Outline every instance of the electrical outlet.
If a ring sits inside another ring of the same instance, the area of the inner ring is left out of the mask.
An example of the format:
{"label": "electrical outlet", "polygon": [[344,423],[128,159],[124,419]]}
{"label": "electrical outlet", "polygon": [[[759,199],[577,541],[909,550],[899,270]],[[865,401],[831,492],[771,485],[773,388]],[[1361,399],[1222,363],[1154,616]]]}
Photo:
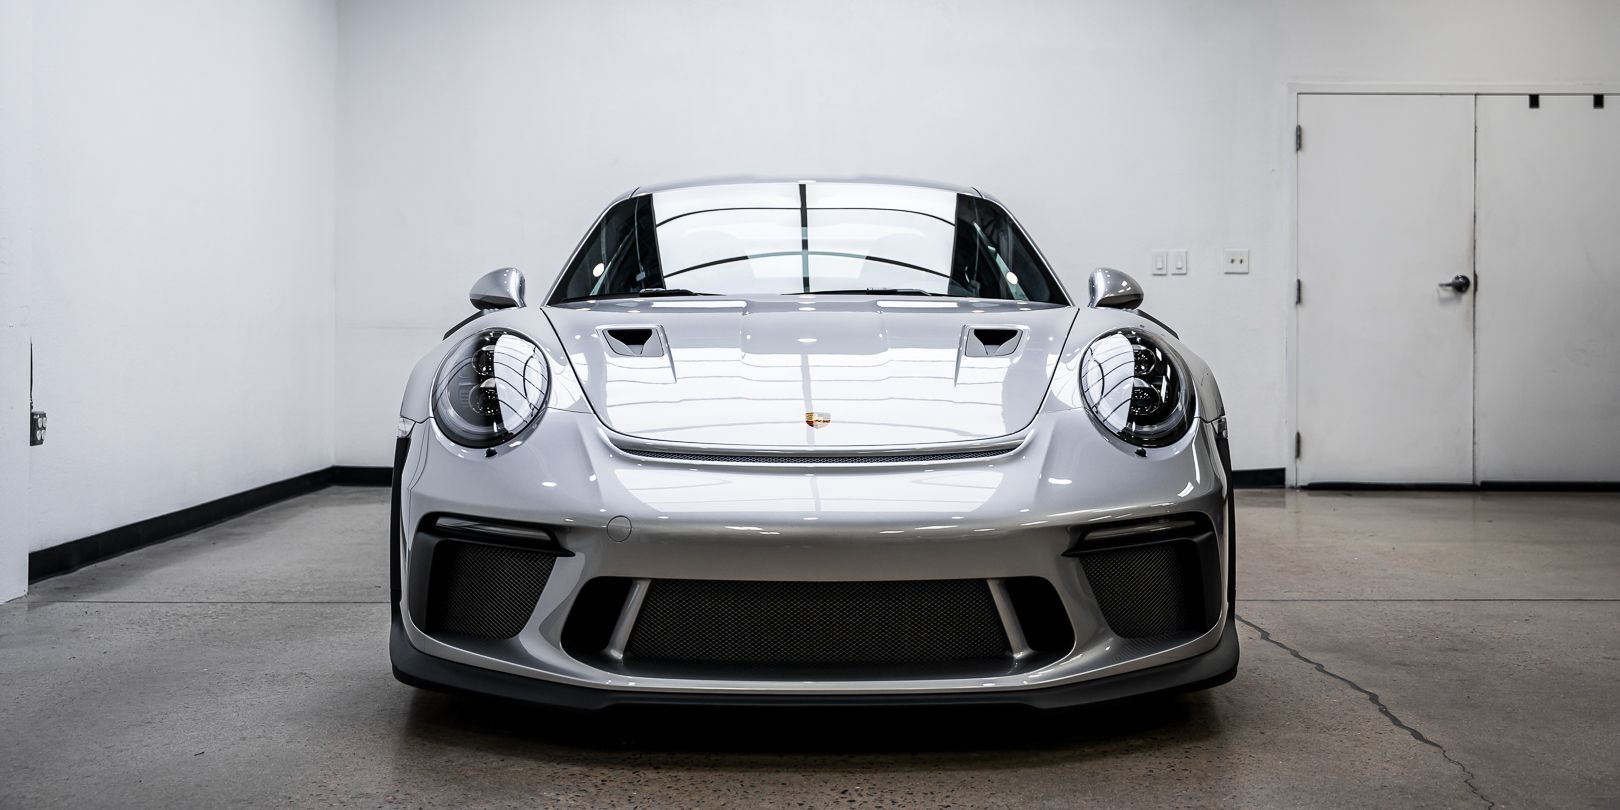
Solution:
{"label": "electrical outlet", "polygon": [[41,411],[31,411],[30,416],[30,446],[38,446],[43,444],[45,439],[47,416],[45,412]]}
{"label": "electrical outlet", "polygon": [[1151,274],[1155,276],[1162,276],[1168,274],[1168,251],[1164,250],[1156,250],[1151,252]]}
{"label": "electrical outlet", "polygon": [[1188,252],[1185,248],[1170,251],[1171,269],[1171,274],[1176,275],[1185,275],[1188,271]]}
{"label": "electrical outlet", "polygon": [[1250,250],[1246,249],[1237,249],[1229,248],[1224,251],[1225,262],[1223,271],[1228,274],[1246,274],[1250,272],[1249,267]]}

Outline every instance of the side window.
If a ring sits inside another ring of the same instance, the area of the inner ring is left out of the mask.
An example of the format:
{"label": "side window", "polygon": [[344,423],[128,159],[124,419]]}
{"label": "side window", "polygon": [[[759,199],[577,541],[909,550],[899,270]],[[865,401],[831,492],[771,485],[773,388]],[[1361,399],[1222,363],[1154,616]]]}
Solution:
{"label": "side window", "polygon": [[664,286],[659,258],[655,224],[650,195],[638,195],[614,204],[603,216],[566,269],[553,301],[605,293],[631,291]]}
{"label": "side window", "polygon": [[1033,248],[1008,215],[992,202],[964,194],[958,195],[955,240],[952,256],[950,289],[953,294],[1056,303],[1063,303],[1063,297],[1050,280],[1049,271],[1042,265]]}

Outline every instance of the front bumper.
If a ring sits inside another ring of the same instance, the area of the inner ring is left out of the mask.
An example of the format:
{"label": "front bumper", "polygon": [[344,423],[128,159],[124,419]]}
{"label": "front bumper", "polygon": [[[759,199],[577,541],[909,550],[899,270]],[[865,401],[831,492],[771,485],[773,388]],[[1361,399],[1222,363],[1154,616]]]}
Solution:
{"label": "front bumper", "polygon": [[[1181,443],[1144,460],[1108,444],[1080,412],[1044,413],[1022,435],[1020,448],[1008,456],[952,462],[842,467],[712,464],[638,456],[621,450],[593,416],[557,410],[547,415],[525,448],[490,458],[459,452],[436,436],[431,421],[417,426],[398,463],[395,608],[390,651],[398,679],[414,685],[586,709],[621,703],[674,703],[766,705],[899,703],[1077,705],[1160,691],[1204,688],[1231,679],[1238,658],[1230,604],[1232,564],[1229,485],[1222,441],[1203,423]],[[1036,578],[1050,583],[1073,634],[1072,647],[985,672],[866,671],[846,676],[775,671],[768,667],[669,672],[617,657],[581,656],[564,644],[565,627],[587,583],[606,579],[867,582],[970,579],[993,581]],[[555,557],[532,613],[514,637],[494,641],[426,631],[434,540],[418,531],[426,519],[443,513],[543,525],[568,556]],[[1174,516],[1197,516],[1213,535],[1201,562],[1211,603],[1205,630],[1150,639],[1114,632],[1072,552],[1088,530]]]}
{"label": "front bumper", "polygon": [[1022,706],[1039,709],[1071,708],[1139,697],[1194,691],[1224,684],[1235,677],[1240,655],[1234,620],[1226,619],[1217,647],[1193,657],[1147,669],[1104,678],[1042,688],[1010,691],[964,691],[933,693],[855,693],[825,694],[753,692],[664,692],[589,688],[534,679],[429,656],[414,648],[396,618],[390,637],[390,653],[395,677],[407,685],[455,694],[491,697],[552,708],[592,711],[623,705],[660,706],[855,707],[866,706]]}

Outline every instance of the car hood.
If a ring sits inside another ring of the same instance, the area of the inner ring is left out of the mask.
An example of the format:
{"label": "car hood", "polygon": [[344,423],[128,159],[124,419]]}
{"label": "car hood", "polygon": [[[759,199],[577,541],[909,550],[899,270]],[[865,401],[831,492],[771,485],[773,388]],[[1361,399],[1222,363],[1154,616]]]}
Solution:
{"label": "car hood", "polygon": [[[1030,423],[1043,401],[1076,310],[1071,307],[1020,302],[910,297],[826,296],[762,300],[735,298],[609,300],[546,308],[594,412],[613,431],[650,440],[717,446],[787,449],[900,446],[973,442],[1015,433]],[[1017,344],[996,343],[1015,330]]]}

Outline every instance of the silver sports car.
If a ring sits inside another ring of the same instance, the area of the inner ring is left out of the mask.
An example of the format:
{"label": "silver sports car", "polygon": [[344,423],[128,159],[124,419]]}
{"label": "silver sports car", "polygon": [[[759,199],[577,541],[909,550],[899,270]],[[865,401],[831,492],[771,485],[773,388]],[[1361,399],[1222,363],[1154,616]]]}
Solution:
{"label": "silver sports car", "polygon": [[544,299],[527,306],[523,275],[507,268],[479,279],[470,296],[477,311],[417,364],[404,391],[393,475],[391,659],[398,679],[417,686],[585,709],[624,703],[772,704],[1003,703],[1056,707],[1221,684],[1236,673],[1232,499],[1223,402],[1209,368],[1164,325],[1141,311],[1139,285],[1121,272],[1097,269],[1078,300],[1063,285],[1013,217],[979,190],[909,182],[719,181],[635,190],[607,206]]}

